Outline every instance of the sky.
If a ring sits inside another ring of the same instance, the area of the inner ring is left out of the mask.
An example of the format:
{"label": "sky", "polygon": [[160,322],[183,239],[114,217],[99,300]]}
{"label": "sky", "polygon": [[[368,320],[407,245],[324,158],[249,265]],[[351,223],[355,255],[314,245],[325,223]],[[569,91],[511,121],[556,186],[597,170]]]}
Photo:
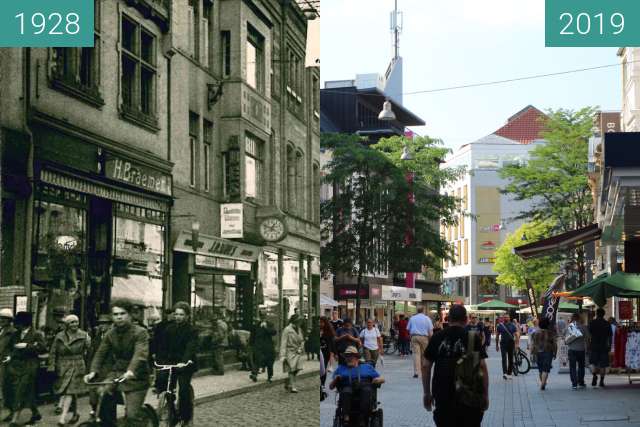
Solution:
{"label": "sky", "polygon": [[[405,93],[608,65],[620,64],[616,48],[545,48],[544,43],[544,0],[398,0],[398,8],[403,14],[403,31],[400,37],[400,55],[403,59]],[[621,84],[622,76],[620,66],[602,69],[489,86],[403,96],[403,105],[427,122],[426,126],[411,128],[419,134],[442,139],[447,147],[454,149],[492,133],[504,125],[509,117],[530,104],[541,110],[564,108],[576,110],[586,106],[598,106],[603,110],[620,110],[622,101]],[[389,28],[390,14],[394,7],[394,0],[322,0],[321,29],[321,81],[325,81],[351,79],[357,74],[384,73],[393,55],[391,32]]]}

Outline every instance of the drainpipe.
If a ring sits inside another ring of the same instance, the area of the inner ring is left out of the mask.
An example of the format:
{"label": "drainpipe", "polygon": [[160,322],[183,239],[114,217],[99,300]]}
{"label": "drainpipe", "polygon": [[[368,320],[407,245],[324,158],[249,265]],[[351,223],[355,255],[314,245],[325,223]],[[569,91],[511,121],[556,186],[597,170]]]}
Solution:
{"label": "drainpipe", "polygon": [[29,126],[31,102],[30,94],[31,76],[31,48],[24,48],[23,63],[23,88],[24,92],[23,113],[24,117],[23,126],[23,132],[27,135],[28,145],[28,154],[26,176],[29,183],[32,187],[31,193],[26,202],[25,211],[25,234],[23,260],[24,258],[23,271],[24,288],[27,296],[27,309],[31,312],[32,302],[32,293],[31,276],[32,268],[33,212],[35,194],[34,169],[34,143],[33,134]]}

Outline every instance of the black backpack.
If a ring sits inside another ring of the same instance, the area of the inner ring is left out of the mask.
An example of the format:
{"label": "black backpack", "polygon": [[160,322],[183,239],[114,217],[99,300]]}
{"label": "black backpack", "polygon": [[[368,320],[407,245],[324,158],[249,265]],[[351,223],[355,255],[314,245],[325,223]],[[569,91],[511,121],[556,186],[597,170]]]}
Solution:
{"label": "black backpack", "polygon": [[455,389],[457,402],[462,405],[473,408],[483,408],[485,403],[484,399],[483,374],[480,365],[480,352],[475,350],[475,340],[479,338],[475,331],[469,331],[466,352],[456,361],[455,370]]}

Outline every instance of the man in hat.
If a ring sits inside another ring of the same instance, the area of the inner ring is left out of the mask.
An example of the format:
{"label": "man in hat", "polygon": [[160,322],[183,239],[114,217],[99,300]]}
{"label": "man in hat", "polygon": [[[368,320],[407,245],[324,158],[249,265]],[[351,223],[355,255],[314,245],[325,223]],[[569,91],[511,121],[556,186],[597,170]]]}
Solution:
{"label": "man in hat", "polygon": [[368,418],[371,405],[372,389],[371,384],[384,384],[384,380],[371,364],[367,363],[360,365],[359,361],[360,355],[356,347],[352,346],[348,346],[344,352],[344,357],[346,361],[346,365],[339,365],[334,374],[333,379],[329,386],[332,390],[339,386],[340,398],[340,405],[343,410],[344,423],[348,425],[351,412],[351,402],[353,401],[354,395],[358,395],[360,421],[362,425],[368,425]]}
{"label": "man in hat", "polygon": [[[0,309],[0,360],[4,360],[8,356],[11,349],[12,343],[15,337],[16,331],[12,324],[13,320],[13,310],[6,308]],[[0,363],[0,399],[2,399],[4,408],[10,409],[12,392],[7,387],[8,385],[5,376],[5,363]]]}
{"label": "man in hat", "polygon": [[39,362],[38,356],[46,352],[46,344],[43,334],[32,327],[32,312],[18,312],[15,317],[15,325],[17,329],[13,345],[9,354],[9,359],[6,370],[7,374],[8,387],[12,390],[11,415],[10,427],[17,427],[21,412],[25,409],[30,409],[32,414],[29,424],[35,423],[42,418],[36,404],[36,387]]}

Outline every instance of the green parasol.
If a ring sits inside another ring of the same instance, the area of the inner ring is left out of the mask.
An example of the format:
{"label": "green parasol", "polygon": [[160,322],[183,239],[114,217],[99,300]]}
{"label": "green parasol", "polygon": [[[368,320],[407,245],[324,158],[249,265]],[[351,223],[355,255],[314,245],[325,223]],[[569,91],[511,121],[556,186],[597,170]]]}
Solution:
{"label": "green parasol", "polygon": [[640,298],[640,275],[636,274],[620,272],[617,272],[612,275],[604,274],[599,276],[590,282],[578,288],[571,293],[572,296],[583,296],[590,297],[597,305],[601,307],[605,305],[607,299],[613,296],[636,298]]}
{"label": "green parasol", "polygon": [[487,301],[477,305],[476,309],[483,310],[506,310],[517,309],[520,307],[505,302],[498,299]]}

